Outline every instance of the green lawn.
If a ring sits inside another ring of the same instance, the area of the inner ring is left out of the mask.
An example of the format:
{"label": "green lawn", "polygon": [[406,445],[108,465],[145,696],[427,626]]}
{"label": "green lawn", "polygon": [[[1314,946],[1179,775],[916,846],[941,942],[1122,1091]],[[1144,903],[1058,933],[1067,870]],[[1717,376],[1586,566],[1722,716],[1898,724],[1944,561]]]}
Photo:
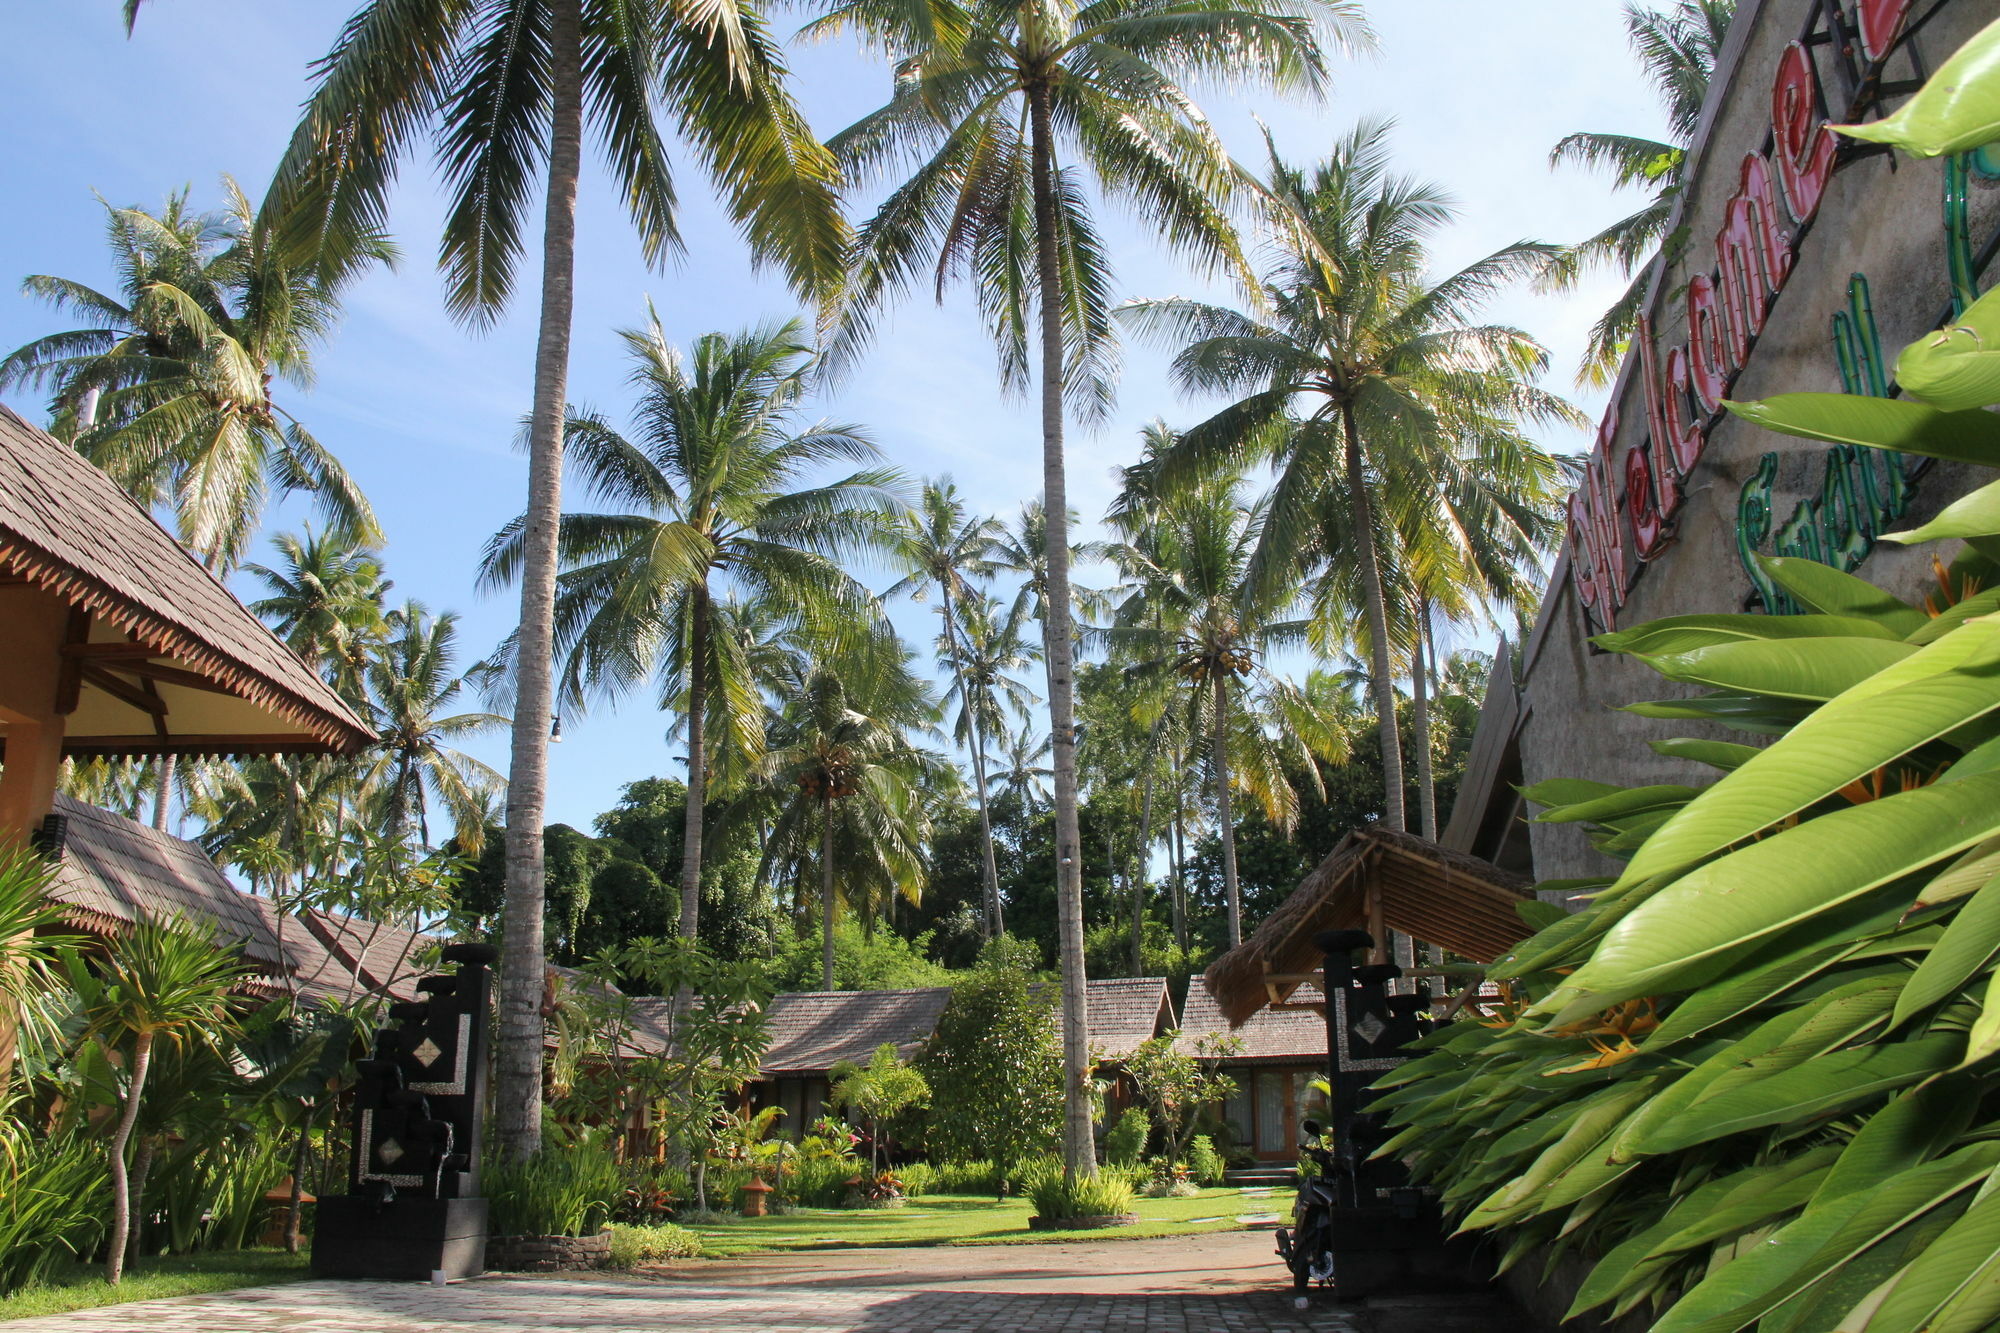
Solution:
{"label": "green lawn", "polygon": [[75,1265],[46,1284],[26,1288],[0,1299],[0,1321],[63,1313],[107,1305],[302,1280],[307,1276],[307,1254],[292,1255],[276,1250],[249,1250],[147,1259],[128,1270],[121,1285],[113,1289],[103,1278],[101,1265]]}
{"label": "green lawn", "polygon": [[1141,1238],[1239,1229],[1239,1216],[1255,1213],[1291,1214],[1293,1191],[1286,1189],[1246,1198],[1239,1188],[1213,1188],[1187,1199],[1135,1199],[1134,1210],[1141,1219],[1136,1225],[1094,1232],[1029,1232],[1030,1203],[1014,1197],[1003,1201],[965,1196],[924,1196],[910,1200],[904,1208],[880,1210],[802,1209],[787,1215],[758,1219],[741,1219],[695,1228],[708,1255],[719,1257],[750,1253],[829,1248],[954,1245]]}

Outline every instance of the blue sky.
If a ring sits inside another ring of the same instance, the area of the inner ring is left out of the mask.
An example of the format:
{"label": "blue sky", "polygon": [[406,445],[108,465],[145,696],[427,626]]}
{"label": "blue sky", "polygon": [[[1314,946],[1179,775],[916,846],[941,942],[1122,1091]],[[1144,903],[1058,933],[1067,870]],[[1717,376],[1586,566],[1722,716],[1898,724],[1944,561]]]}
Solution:
{"label": "blue sky", "polygon": [[[9,206],[0,212],[0,348],[61,328],[50,311],[17,294],[18,277],[38,272],[109,284],[97,192],[113,203],[153,205],[184,184],[203,207],[219,204],[218,178],[232,172],[254,196],[267,178],[303,95],[306,64],[324,50],[351,8],[349,0],[153,0],[128,42],[113,0],[0,4],[0,176]],[[1463,213],[1437,250],[1440,267],[1453,267],[1519,238],[1566,240],[1588,234],[1633,205],[1582,173],[1547,169],[1549,145],[1575,128],[1658,133],[1659,114],[1627,51],[1618,7],[1609,0],[1378,0],[1369,7],[1380,54],[1336,62],[1332,100],[1314,107],[1210,92],[1203,102],[1236,152],[1257,156],[1257,120],[1269,125],[1288,158],[1309,160],[1362,115],[1393,116],[1401,169],[1446,184]],[[396,594],[460,612],[468,654],[483,654],[512,625],[511,595],[479,595],[472,578],[481,544],[522,506],[526,467],[510,443],[529,398],[535,308],[523,299],[495,329],[470,335],[444,316],[433,258],[442,206],[426,162],[407,167],[392,219],[405,262],[355,288],[344,324],[318,357],[318,385],[284,400],[358,477],[382,518]],[[991,354],[964,301],[908,304],[886,324],[868,361],[815,410],[868,427],[891,460],[915,476],[951,472],[975,503],[1007,516],[1039,490],[1039,431],[1028,406],[999,394]],[[677,340],[795,312],[780,284],[750,271],[737,240],[689,169],[681,176],[688,258],[667,272],[647,271],[603,177],[592,169],[582,185],[571,399],[619,415],[625,402],[614,330],[640,322],[649,295]],[[646,697],[564,719],[565,744],[554,749],[549,819],[585,825],[630,779],[683,772]],[[1118,411],[1106,426],[1070,437],[1071,500],[1088,519],[1101,512],[1146,420],[1194,421],[1205,407],[1176,397],[1157,350],[1128,345]],[[886,99],[889,77],[881,65],[836,44],[794,50],[795,85],[817,128],[829,134]],[[1552,388],[1565,389],[1587,328],[1622,284],[1609,276],[1566,298],[1517,292],[1494,304],[1493,318],[1529,329],[1553,350]],[[1194,294],[1201,284],[1115,213],[1107,226],[1124,295]],[[928,645],[935,619],[911,607],[897,614],[907,636]],[[471,747],[504,772],[504,736]],[[296,526],[305,511],[290,505],[272,514],[274,528]],[[39,421],[43,405],[18,394],[9,405]],[[1547,443],[1572,452],[1587,442],[1572,433]],[[519,286],[533,295],[533,266]]]}

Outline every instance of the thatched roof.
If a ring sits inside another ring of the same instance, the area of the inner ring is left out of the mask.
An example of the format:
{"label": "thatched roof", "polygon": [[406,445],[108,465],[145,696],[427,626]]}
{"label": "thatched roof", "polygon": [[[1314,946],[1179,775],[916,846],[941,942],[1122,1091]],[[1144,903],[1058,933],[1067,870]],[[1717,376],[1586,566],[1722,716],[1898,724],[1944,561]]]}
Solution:
{"label": "thatched roof", "polygon": [[239,949],[245,961],[267,975],[280,971],[276,936],[252,899],[238,890],[195,843],[57,793],[53,810],[68,821],[63,850],[48,895],[69,925],[111,937],[138,923],[177,919],[194,928],[213,931],[219,941]]}
{"label": "thatched roof", "polygon": [[353,752],[372,738],[367,726],[138,503],[75,451],[0,406],[0,583],[27,584],[70,605],[75,638],[63,648],[74,707],[66,710],[64,753],[78,755]]}
{"label": "thatched roof", "polygon": [[1323,960],[1311,939],[1325,929],[1386,927],[1485,963],[1531,933],[1514,906],[1529,897],[1530,881],[1468,854],[1452,851],[1416,836],[1372,827],[1351,832],[1247,941],[1218,958],[1205,972],[1204,983],[1232,1024],[1242,1024],[1268,1003],[1284,1000]]}

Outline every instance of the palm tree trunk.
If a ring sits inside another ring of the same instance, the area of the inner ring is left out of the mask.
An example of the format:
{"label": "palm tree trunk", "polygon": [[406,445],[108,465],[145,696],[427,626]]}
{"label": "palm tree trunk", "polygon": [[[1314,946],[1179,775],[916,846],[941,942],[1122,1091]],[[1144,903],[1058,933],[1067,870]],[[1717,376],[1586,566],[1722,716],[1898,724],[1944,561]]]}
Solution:
{"label": "palm tree trunk", "polygon": [[1184,832],[1184,791],[1181,785],[1180,774],[1175,774],[1175,805],[1170,844],[1170,908],[1172,929],[1177,948],[1185,954],[1188,944],[1185,904],[1183,844]]}
{"label": "palm tree trunk", "polygon": [[160,757],[157,766],[157,785],[152,822],[152,828],[163,832],[167,831],[171,792],[177,767],[177,755],[167,754]]}
{"label": "palm tree trunk", "polygon": [[707,689],[706,671],[710,628],[707,588],[703,584],[693,590],[691,601],[690,654],[688,700],[688,757],[687,800],[684,823],[684,847],[680,881],[680,935],[690,943],[698,939],[705,806],[705,705]]}
{"label": "palm tree trunk", "polygon": [[569,348],[574,299],[575,221],[582,134],[581,0],[551,0],[549,33],[552,128],[543,239],[543,278],[529,439],[529,492],[523,541],[522,589],[518,638],[518,691],[512,727],[507,807],[505,896],[494,1108],[495,1148],[502,1159],[518,1160],[540,1150],[545,1021],[541,1010],[545,979],[543,826],[547,783],[548,737],[553,709],[553,622]]}
{"label": "palm tree trunk", "polygon": [[1420,828],[1423,837],[1434,842],[1438,839],[1436,800],[1430,716],[1427,648],[1429,637],[1429,601],[1420,594],[1417,600],[1417,636],[1413,666],[1413,722],[1415,755],[1417,764]]}
{"label": "palm tree trunk", "polygon": [[146,1213],[145,1207],[146,1187],[158,1146],[155,1138],[142,1136],[135,1154],[130,1176],[130,1223],[126,1249],[126,1263],[133,1266],[141,1256]]}
{"label": "palm tree trunk", "polygon": [[995,938],[1004,931],[997,878],[997,864],[987,801],[986,773],[979,713],[963,671],[963,657],[959,644],[952,594],[948,583],[940,579],[941,601],[940,612],[944,622],[948,648],[959,667],[955,674],[961,702],[966,711],[971,744],[977,807],[981,833],[983,887],[986,899],[983,932],[986,938]]}
{"label": "palm tree trunk", "polygon": [[830,800],[822,797],[822,824],[820,856],[822,935],[822,990],[834,990],[835,953],[834,932],[834,908],[833,835]]}
{"label": "palm tree trunk", "polygon": [[1241,919],[1240,892],[1231,804],[1230,776],[1227,753],[1227,720],[1228,696],[1226,671],[1218,670],[1213,679],[1214,711],[1212,757],[1219,836],[1223,869],[1229,947],[1233,948],[1241,943]]}
{"label": "palm tree trunk", "polygon": [[149,1068],[153,1037],[151,1031],[136,1034],[129,1084],[123,1111],[109,1148],[109,1162],[113,1209],[112,1223],[107,1243],[106,1279],[113,1287],[120,1283],[124,1269],[131,1212],[130,1182],[125,1155],[137,1120],[141,1097]]}
{"label": "palm tree trunk", "polygon": [[1143,940],[1154,789],[1153,756],[1150,745],[1142,755],[1143,762],[1141,816],[1132,881],[1132,967],[1135,978],[1144,975]]}
{"label": "palm tree trunk", "polygon": [[1345,437],[1345,470],[1362,578],[1366,613],[1371,641],[1371,685],[1377,714],[1384,781],[1384,827],[1399,832],[1406,830],[1404,775],[1393,678],[1391,674],[1387,613],[1357,424],[1351,407],[1343,404],[1342,415]]}
{"label": "palm tree trunk", "polygon": [[287,1253],[298,1253],[301,1236],[301,1216],[305,1175],[309,1165],[311,1144],[311,1123],[309,1117],[300,1127],[294,1154],[293,1167],[288,1199],[288,1209],[284,1232],[284,1245]]}
{"label": "palm tree trunk", "polygon": [[1073,648],[1063,413],[1064,365],[1060,263],[1058,254],[1051,90],[1045,82],[1030,85],[1031,143],[1037,260],[1037,299],[1041,328],[1041,408],[1047,585],[1044,630],[1053,757],[1057,855],[1057,896],[1064,1027],[1065,1104],[1063,1150],[1066,1176],[1096,1174],[1089,1075],[1073,686]]}

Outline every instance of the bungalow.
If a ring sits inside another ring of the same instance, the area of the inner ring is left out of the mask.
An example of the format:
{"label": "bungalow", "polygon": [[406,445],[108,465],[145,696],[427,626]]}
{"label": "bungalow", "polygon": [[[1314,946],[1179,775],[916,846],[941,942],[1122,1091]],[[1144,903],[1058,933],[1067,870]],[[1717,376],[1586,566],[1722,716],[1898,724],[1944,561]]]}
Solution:
{"label": "bungalow", "polygon": [[1326,1027],[1321,1013],[1306,1009],[1260,1009],[1241,1025],[1233,1027],[1213,996],[1198,985],[1190,988],[1175,1049],[1186,1054],[1200,1054],[1221,1039],[1235,1039],[1235,1050],[1218,1062],[1219,1070],[1231,1078],[1236,1087],[1220,1111],[1233,1148],[1253,1155],[1262,1162],[1295,1159],[1301,1122],[1323,1101],[1310,1084],[1326,1075]]}

